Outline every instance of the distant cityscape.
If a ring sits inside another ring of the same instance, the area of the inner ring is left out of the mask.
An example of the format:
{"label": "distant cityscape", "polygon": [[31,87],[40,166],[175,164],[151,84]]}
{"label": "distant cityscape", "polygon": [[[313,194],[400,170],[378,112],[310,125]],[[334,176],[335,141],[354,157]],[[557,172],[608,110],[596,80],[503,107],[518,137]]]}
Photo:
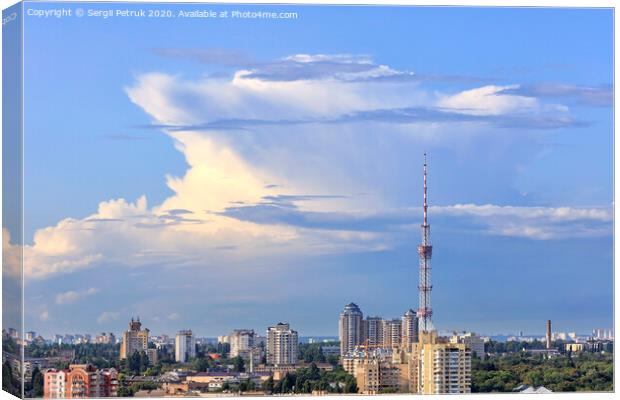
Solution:
{"label": "distant cityscape", "polygon": [[[124,385],[155,388],[152,395],[186,395],[215,392],[239,388],[243,381],[254,382],[249,386],[256,390],[266,387],[269,379],[275,382],[282,381],[286,376],[314,365],[321,371],[332,372],[341,368],[355,381],[355,393],[369,394],[406,392],[411,393],[471,393],[471,358],[485,359],[494,353],[488,349],[492,343],[540,344],[521,352],[547,358],[560,357],[569,353],[613,353],[614,332],[610,329],[595,329],[588,335],[571,332],[548,332],[543,335],[525,335],[521,332],[511,335],[491,336],[462,331],[438,335],[436,331],[420,332],[418,316],[409,309],[400,318],[388,319],[377,316],[364,316],[359,306],[351,302],[345,306],[339,317],[340,333],[338,337],[301,337],[288,323],[278,323],[267,329],[264,336],[253,329],[236,329],[228,334],[215,337],[196,337],[190,329],[179,330],[175,336],[150,334],[138,318],[130,320],[127,330],[119,334],[104,332],[98,335],[84,334],[56,334],[47,339],[31,331],[26,332],[22,341],[16,328],[3,329],[3,340],[26,346],[24,362],[12,353],[3,349],[3,363],[9,364],[16,380],[33,381],[33,373],[43,373],[43,394],[45,398],[82,397],[114,397],[128,394],[118,390]],[[75,363],[78,358],[77,348],[92,345],[117,348],[119,367],[103,368],[87,363]],[[147,369],[167,363],[175,368],[156,376],[130,375],[123,383],[118,380],[124,364],[135,358]],[[225,362],[216,371],[193,371],[190,366],[199,356]],[[425,368],[424,353],[432,354],[433,383],[417,381],[414,377],[428,375],[429,371],[420,371],[411,367]],[[303,346],[316,348],[320,357],[305,363],[300,350]],[[34,357],[30,349],[48,348],[51,352],[42,357]],[[528,386],[522,390],[535,390]],[[19,373],[23,369],[23,379]]]}
{"label": "distant cityscape", "polygon": [[[28,331],[24,333],[24,340],[19,339],[19,331],[13,328],[3,329],[3,335],[12,338],[16,343],[25,345],[34,344],[56,345],[101,344],[120,344],[122,340],[122,333],[103,332],[99,334],[83,333],[72,333],[54,334],[47,338],[34,331]],[[565,332],[552,332],[552,340],[560,340],[581,343],[591,340],[614,340],[614,329],[604,329],[598,328],[589,333]],[[494,334],[483,333],[477,334],[484,342],[492,341],[503,342],[509,342],[514,341],[523,342],[546,341],[546,333],[532,334],[521,332]],[[299,336],[299,342],[311,344],[322,343],[328,343],[339,341],[339,336]],[[216,344],[225,340],[229,335],[223,335],[216,337],[195,337],[195,344]],[[149,335],[149,341],[156,343],[167,340],[174,342],[174,337],[167,334]],[[440,336],[448,336],[455,333],[455,331],[439,331]],[[371,319],[382,317],[367,317]],[[252,328],[248,331],[255,332]]]}
{"label": "distant cityscape", "polygon": [[[123,333],[103,332],[99,334],[85,333],[72,333],[54,334],[46,338],[34,331],[28,331],[24,333],[24,340],[19,339],[19,331],[14,328],[3,329],[4,335],[13,339],[17,342],[26,345],[33,343],[50,345],[73,344],[106,344],[121,343]],[[566,332],[552,332],[552,339],[579,342],[584,342],[590,339],[607,340],[614,340],[614,330],[597,328],[588,333]],[[533,342],[537,340],[543,342],[546,338],[546,333],[531,334],[520,331],[512,333],[480,333],[479,337],[486,342],[492,340],[500,342],[517,341]],[[340,336],[318,336],[299,336],[299,343],[321,343],[338,341]],[[195,337],[196,344],[215,344],[227,337],[227,334],[215,337]],[[149,340],[157,342],[171,336],[167,334],[149,336]],[[439,331],[440,335],[447,336],[455,331]],[[382,317],[369,317],[370,319],[378,318]]]}

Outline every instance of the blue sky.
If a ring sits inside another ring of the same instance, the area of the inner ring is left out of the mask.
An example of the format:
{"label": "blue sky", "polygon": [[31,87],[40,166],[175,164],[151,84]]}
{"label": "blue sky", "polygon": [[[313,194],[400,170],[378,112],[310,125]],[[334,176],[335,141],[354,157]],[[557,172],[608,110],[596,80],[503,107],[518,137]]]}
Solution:
{"label": "blue sky", "polygon": [[[337,317],[344,304],[354,300],[364,312],[392,318],[417,305],[417,244],[419,240],[422,153],[429,153],[435,324],[439,329],[463,329],[487,333],[542,332],[545,320],[552,319],[557,330],[585,332],[612,324],[612,11],[599,9],[538,9],[273,6],[208,6],[217,11],[237,9],[299,12],[296,20],[25,18],[25,148],[26,328],[43,333],[119,331],[137,314],[152,331],[172,333],[186,327],[209,337],[247,326],[262,331],[277,321],[287,321],[303,335],[337,335]],[[108,8],[105,4],[80,5],[84,9]],[[170,5],[171,11],[196,7]],[[35,4],[40,10],[56,5]]]}

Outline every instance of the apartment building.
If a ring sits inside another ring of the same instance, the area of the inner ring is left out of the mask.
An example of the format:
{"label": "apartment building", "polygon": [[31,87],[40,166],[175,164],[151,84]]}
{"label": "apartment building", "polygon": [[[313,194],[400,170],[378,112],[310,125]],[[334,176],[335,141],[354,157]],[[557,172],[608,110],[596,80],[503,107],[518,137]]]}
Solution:
{"label": "apartment building", "polygon": [[388,348],[396,347],[400,347],[402,339],[402,321],[399,319],[394,319],[392,320],[383,320],[382,324],[383,336],[383,347]]}
{"label": "apartment building", "polygon": [[472,355],[475,355],[480,358],[483,358],[485,354],[485,348],[484,339],[476,334],[471,332],[459,334],[455,334],[450,338],[451,343],[464,343],[471,351]]}
{"label": "apartment building", "polygon": [[148,347],[149,329],[141,329],[142,325],[138,317],[136,321],[132,318],[129,324],[129,329],[123,333],[120,351],[119,359],[125,359],[135,352],[146,352]]}
{"label": "apartment building", "polygon": [[458,394],[471,392],[471,352],[464,343],[451,343],[443,338],[439,338],[436,331],[420,332],[419,341],[413,344],[409,362],[410,370],[410,390],[415,393],[422,394]]}
{"label": "apartment building", "polygon": [[252,350],[255,346],[255,334],[254,330],[243,329],[234,330],[229,336],[230,350],[230,359],[238,356],[242,357],[246,361],[250,359]]}
{"label": "apartment building", "polygon": [[184,363],[188,361],[192,358],[196,357],[196,349],[195,340],[193,334],[191,330],[182,330],[177,333],[175,340],[175,358],[176,362]]}
{"label": "apartment building", "polygon": [[349,303],[344,308],[344,309],[340,315],[339,324],[340,353],[342,357],[355,349],[355,347],[363,343],[364,339],[363,314],[359,307],[354,303]]}
{"label": "apartment building", "polygon": [[114,368],[106,369],[98,369],[91,365],[85,364],[72,364],[66,370],[49,369],[44,372],[44,398],[87,398],[116,397],[118,385],[118,373]]}
{"label": "apartment building", "polygon": [[402,329],[401,336],[402,344],[402,348],[409,351],[411,347],[411,344],[418,341],[419,327],[419,321],[417,317],[416,312],[411,309],[405,312],[401,319],[402,323],[401,325]]}
{"label": "apartment building", "polygon": [[269,327],[267,331],[267,363],[273,365],[284,365],[297,363],[299,340],[297,331],[292,330],[288,323],[279,323],[275,326]]}

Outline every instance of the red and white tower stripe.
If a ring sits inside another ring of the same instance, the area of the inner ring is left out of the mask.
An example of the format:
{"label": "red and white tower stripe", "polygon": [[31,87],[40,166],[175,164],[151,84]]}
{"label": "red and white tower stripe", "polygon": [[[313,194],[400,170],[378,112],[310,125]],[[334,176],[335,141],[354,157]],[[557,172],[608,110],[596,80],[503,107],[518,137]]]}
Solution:
{"label": "red and white tower stripe", "polygon": [[429,331],[433,330],[432,321],[431,292],[432,288],[431,281],[431,268],[432,246],[430,243],[430,226],[428,222],[427,180],[427,169],[426,152],[424,155],[424,195],[423,212],[422,237],[422,242],[418,247],[418,251],[420,263],[419,270],[419,307],[417,313],[419,320],[419,325],[420,331]]}

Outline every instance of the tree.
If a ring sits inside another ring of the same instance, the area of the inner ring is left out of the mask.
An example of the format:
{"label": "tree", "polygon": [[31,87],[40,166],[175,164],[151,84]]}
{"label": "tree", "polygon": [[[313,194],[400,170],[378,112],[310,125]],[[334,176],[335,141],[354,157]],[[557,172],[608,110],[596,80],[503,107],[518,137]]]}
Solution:
{"label": "tree", "polygon": [[224,355],[229,353],[230,351],[230,344],[228,343],[218,343],[217,346],[217,352],[220,354]]}
{"label": "tree", "polygon": [[251,391],[255,389],[255,384],[251,379],[247,379],[240,382],[239,389],[242,392]]}
{"label": "tree", "polygon": [[356,382],[356,380],[351,376],[347,376],[347,377],[345,381],[344,392],[347,393],[356,393],[358,392],[358,388]]}
{"label": "tree", "polygon": [[244,360],[239,356],[238,356],[233,359],[234,368],[235,372],[243,372],[245,371]]}
{"label": "tree", "polygon": [[267,380],[263,382],[261,386],[262,390],[268,393],[273,393],[274,391],[274,383],[273,376],[270,376]]}
{"label": "tree", "polygon": [[307,363],[316,362],[325,362],[326,360],[321,348],[322,344],[318,343],[313,343],[309,344],[303,343],[299,347],[299,358]]}
{"label": "tree", "polygon": [[484,360],[472,360],[472,392],[509,392],[520,384],[526,384],[532,386],[544,386],[551,390],[559,392],[574,391],[613,391],[613,372],[612,355],[582,353],[578,354],[571,354],[570,358],[561,356],[550,359],[546,359],[536,355],[531,355],[520,351],[516,353],[505,353],[500,357],[495,356]]}
{"label": "tree", "polygon": [[307,371],[307,375],[309,379],[314,380],[318,380],[320,377],[320,371],[316,364],[313,361],[308,368]]}
{"label": "tree", "polygon": [[339,357],[336,355],[329,355],[327,358],[327,362],[333,366],[339,365]]}
{"label": "tree", "polygon": [[145,371],[148,367],[150,363],[148,356],[146,353],[146,352],[143,351],[139,353],[139,358],[140,362],[139,371],[141,373]]}
{"label": "tree", "polygon": [[3,363],[2,369],[2,382],[3,390],[14,395],[14,396],[21,397],[21,389],[19,383],[13,376],[12,368],[8,360]]}
{"label": "tree", "polygon": [[192,364],[192,368],[197,371],[200,372],[206,372],[210,366],[209,361],[205,358],[197,358],[193,360]]}
{"label": "tree", "polygon": [[125,386],[119,386],[117,390],[117,393],[118,397],[133,397],[134,393],[131,389]]}
{"label": "tree", "polygon": [[44,377],[38,367],[35,367],[32,372],[31,386],[32,388],[32,397],[43,397],[44,391]]}
{"label": "tree", "polygon": [[280,393],[286,394],[292,392],[294,384],[296,377],[289,373],[286,373],[285,377],[281,380],[280,385]]}
{"label": "tree", "polygon": [[133,352],[133,353],[129,355],[126,359],[125,366],[127,371],[131,374],[138,374],[141,372],[142,360],[141,356],[139,352]]}

